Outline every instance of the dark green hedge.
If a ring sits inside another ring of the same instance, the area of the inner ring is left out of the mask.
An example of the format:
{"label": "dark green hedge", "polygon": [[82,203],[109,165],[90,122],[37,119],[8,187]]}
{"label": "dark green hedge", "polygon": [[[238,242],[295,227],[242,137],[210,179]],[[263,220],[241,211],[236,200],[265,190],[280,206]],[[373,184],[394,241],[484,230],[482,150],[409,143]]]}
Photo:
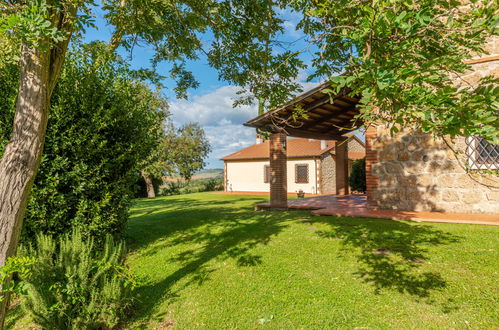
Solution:
{"label": "dark green hedge", "polygon": [[[136,187],[136,176],[142,163],[157,145],[159,128],[163,115],[158,109],[157,96],[141,83],[131,78],[131,73],[126,66],[106,52],[106,45],[95,44],[79,48],[68,56],[61,78],[53,95],[44,151],[41,163],[28,204],[24,224],[23,237],[32,239],[37,232],[57,235],[68,232],[74,227],[81,228],[84,235],[95,237],[98,241],[107,235],[121,233],[128,218],[128,212]],[[13,111],[12,108],[1,108],[5,112]],[[10,129],[4,125],[5,132]]]}
{"label": "dark green hedge", "polygon": [[357,191],[361,193],[366,193],[366,177],[365,158],[363,159],[359,159],[354,161],[351,168],[351,172],[349,178],[349,185],[353,191]]}

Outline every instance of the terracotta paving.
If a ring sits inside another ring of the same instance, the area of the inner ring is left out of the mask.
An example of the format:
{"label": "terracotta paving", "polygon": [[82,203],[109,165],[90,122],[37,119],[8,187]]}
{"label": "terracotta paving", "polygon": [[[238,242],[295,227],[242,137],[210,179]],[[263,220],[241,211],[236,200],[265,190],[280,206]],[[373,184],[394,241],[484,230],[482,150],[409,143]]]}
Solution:
{"label": "terracotta paving", "polygon": [[[219,191],[217,192],[213,192],[213,194],[233,195],[242,195],[265,196],[269,196],[269,192],[261,192],[241,191],[232,191],[228,192],[224,191]],[[306,196],[315,196],[313,197],[320,196],[328,196],[330,195],[311,194],[307,193]],[[289,196],[297,196],[296,192],[286,194]]]}
{"label": "terracotta paving", "polygon": [[[362,195],[336,196],[337,195],[325,195],[321,196],[291,200],[288,201],[288,209],[312,210],[311,213],[315,215],[323,215],[332,216],[378,218],[397,220],[407,220],[421,222],[436,222],[459,223],[474,224],[499,225],[499,215],[473,214],[457,213],[435,212],[406,211],[388,210],[368,210],[366,196]],[[271,203],[261,203],[256,205],[256,209],[268,209]]]}

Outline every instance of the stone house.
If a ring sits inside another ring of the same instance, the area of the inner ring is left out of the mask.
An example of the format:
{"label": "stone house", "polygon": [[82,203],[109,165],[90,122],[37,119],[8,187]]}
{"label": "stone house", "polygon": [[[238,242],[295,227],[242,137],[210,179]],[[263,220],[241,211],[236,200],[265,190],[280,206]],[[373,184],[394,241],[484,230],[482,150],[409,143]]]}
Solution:
{"label": "stone house", "polygon": [[[368,166],[368,201],[371,207],[385,209],[491,214],[499,214],[499,145],[492,145],[479,137],[435,139],[430,136],[407,129],[392,137],[385,126],[379,125],[366,133]],[[499,77],[499,37],[493,37],[485,47],[491,55],[466,61],[472,69],[460,78],[473,86],[481,77],[492,76]]]}
{"label": "stone house", "polygon": [[[490,214],[499,214],[499,146],[490,144],[479,137],[435,139],[431,136],[409,129],[403,129],[395,135],[391,136],[385,124],[381,123],[366,130],[366,159],[367,209],[389,209],[411,211],[427,211]],[[361,125],[351,120],[358,113],[357,104],[359,100],[344,93],[339,93],[332,98],[321,91],[329,86],[325,83],[300,95],[283,106],[248,121],[245,125],[272,132],[270,140],[270,162],[273,178],[271,185],[271,206],[277,208],[287,207],[286,193],[287,189],[286,177],[280,174],[286,172],[286,137],[291,136],[307,138],[335,140],[335,171],[336,193],[340,195],[348,195],[348,144],[341,144],[345,132],[338,127],[354,129]],[[490,55],[467,61],[472,70],[461,78],[473,85],[480,77],[491,76],[499,77],[499,38],[495,37],[486,45]],[[301,106],[309,116],[296,120],[292,119],[293,108]],[[285,123],[280,127],[275,127],[274,122]]]}
{"label": "stone house", "polygon": [[476,145],[476,141],[472,139],[459,138],[454,141],[445,141],[434,138],[428,135],[407,131],[395,136],[390,136],[384,127],[380,126],[368,131],[366,136],[367,144],[367,192],[369,205],[374,208],[416,211],[427,211],[492,214],[499,214],[499,178],[496,173],[480,171],[480,164],[475,169],[466,166],[466,162],[474,161],[475,154],[482,155],[482,165],[491,165],[486,168],[499,170],[499,147],[484,143]]}
{"label": "stone house", "polygon": [[[328,194],[336,192],[335,171],[335,164],[336,158],[334,141],[309,139],[305,138],[289,138],[287,142],[287,172],[288,192],[297,192],[301,190],[308,194]],[[222,158],[224,162],[224,183],[225,191],[256,192],[270,192],[269,141],[257,141],[257,143]],[[365,145],[358,137],[351,135],[348,140],[349,157],[349,167],[355,159],[365,158]]]}

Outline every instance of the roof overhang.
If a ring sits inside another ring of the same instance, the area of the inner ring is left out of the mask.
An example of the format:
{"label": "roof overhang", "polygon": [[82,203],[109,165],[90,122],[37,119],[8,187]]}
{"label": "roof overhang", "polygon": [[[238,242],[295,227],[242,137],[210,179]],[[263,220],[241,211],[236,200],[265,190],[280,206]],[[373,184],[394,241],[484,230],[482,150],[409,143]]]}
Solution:
{"label": "roof overhang", "polygon": [[[267,161],[271,158],[269,157],[253,157],[233,158],[226,158],[225,157],[220,159],[220,160],[225,161]],[[317,159],[321,158],[321,155],[301,155],[297,156],[287,156],[287,159],[299,160],[300,159]]]}
{"label": "roof overhang", "polygon": [[[279,108],[271,110],[250,120],[243,125],[247,126],[257,128],[270,132],[282,132],[289,136],[317,139],[337,140],[344,139],[343,135],[349,133],[353,130],[361,126],[362,122],[353,119],[359,112],[358,106],[359,98],[348,96],[348,89],[344,89],[334,96],[327,94],[324,90],[330,87],[329,81],[298,96],[294,99]],[[296,116],[295,110],[300,106],[303,110],[304,116]]]}

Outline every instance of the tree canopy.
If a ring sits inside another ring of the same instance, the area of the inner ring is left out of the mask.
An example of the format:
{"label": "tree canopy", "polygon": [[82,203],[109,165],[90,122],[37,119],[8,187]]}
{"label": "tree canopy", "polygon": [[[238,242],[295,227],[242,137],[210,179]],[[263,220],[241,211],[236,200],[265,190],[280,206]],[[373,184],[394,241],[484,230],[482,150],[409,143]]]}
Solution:
{"label": "tree canopy", "polygon": [[191,123],[182,126],[172,133],[167,135],[162,146],[163,150],[165,167],[170,171],[169,175],[178,176],[189,181],[196,172],[202,169],[206,166],[205,160],[211,150],[210,144],[202,128],[196,123]]}
{"label": "tree canopy", "polygon": [[188,123],[176,129],[171,120],[165,120],[161,135],[157,146],[145,160],[141,169],[141,174],[145,182],[146,197],[156,197],[156,193],[162,183],[162,176],[180,177],[188,182],[196,172],[204,168],[206,165],[205,161],[211,150],[211,147],[203,129],[196,123]]}
{"label": "tree canopy", "polygon": [[497,77],[485,77],[473,86],[459,78],[471,67],[464,62],[472,57],[487,55],[484,47],[489,39],[497,35],[499,18],[498,2],[491,0],[477,0],[464,3],[456,0],[376,0],[372,1],[352,0],[334,1],[330,0],[314,1],[296,1],[293,6],[305,14],[300,26],[320,48],[314,59],[315,75],[332,76],[333,93],[347,87],[350,94],[360,96],[361,118],[367,125],[378,122],[389,124],[395,133],[399,127],[415,127],[438,136],[450,135],[455,136],[480,135],[492,142],[498,143],[499,117],[498,109],[499,81]]}
{"label": "tree canopy", "polygon": [[[235,105],[257,101],[266,109],[277,106],[301,88],[295,79],[305,63],[298,59],[299,49],[280,48],[279,35],[283,32],[285,21],[278,15],[283,11],[292,11],[300,14],[302,18],[298,26],[308,37],[307,41],[317,49],[309,69],[313,70],[312,78],[331,78],[335,92],[346,86],[352,95],[361,95],[361,119],[367,123],[381,121],[391,124],[394,131],[400,126],[414,126],[435,135],[480,135],[492,141],[497,140],[497,79],[485,78],[473,86],[455,81],[470,67],[463,62],[475,55],[483,54],[487,38],[497,34],[498,10],[497,2],[492,0],[475,0],[463,5],[457,0],[416,0],[335,1],[283,0],[233,1],[198,0],[180,1],[106,0],[101,4],[106,20],[115,27],[110,46],[129,49],[147,42],[155,49],[154,64],[167,60],[172,66],[168,76],[179,83],[175,89],[179,97],[185,97],[188,88],[198,86],[195,78],[186,66],[186,60],[196,59],[205,51],[211,64],[220,71],[220,78],[242,87],[241,96]],[[86,25],[92,24],[91,1],[62,1],[60,6],[53,1],[7,2],[1,6],[0,29],[28,44],[53,47],[71,31],[53,23],[56,11],[63,16],[64,23],[74,24],[74,32],[81,32]],[[202,46],[207,33],[213,34],[211,47]]]}
{"label": "tree canopy", "polygon": [[209,61],[219,72],[220,78],[241,87],[239,93],[240,97],[235,101],[234,105],[258,103],[260,115],[265,111],[283,104],[292,95],[302,91],[301,86],[297,79],[298,74],[307,66],[297,56],[297,52],[290,51],[290,46],[279,40],[285,32],[283,19],[278,12],[286,9],[287,1],[265,0],[247,0],[227,3],[220,6],[223,20],[218,23],[219,27],[216,31],[215,37],[208,54]]}

